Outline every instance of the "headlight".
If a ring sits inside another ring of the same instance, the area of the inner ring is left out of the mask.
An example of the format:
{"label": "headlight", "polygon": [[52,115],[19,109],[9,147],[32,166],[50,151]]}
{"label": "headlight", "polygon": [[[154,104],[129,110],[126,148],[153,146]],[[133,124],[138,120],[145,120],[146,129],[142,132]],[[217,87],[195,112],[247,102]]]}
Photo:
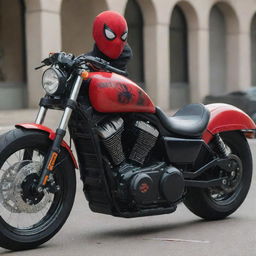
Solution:
{"label": "headlight", "polygon": [[42,78],[42,85],[47,94],[52,95],[62,94],[64,92],[65,88],[66,78],[64,74],[59,69],[55,68],[50,68],[44,71]]}

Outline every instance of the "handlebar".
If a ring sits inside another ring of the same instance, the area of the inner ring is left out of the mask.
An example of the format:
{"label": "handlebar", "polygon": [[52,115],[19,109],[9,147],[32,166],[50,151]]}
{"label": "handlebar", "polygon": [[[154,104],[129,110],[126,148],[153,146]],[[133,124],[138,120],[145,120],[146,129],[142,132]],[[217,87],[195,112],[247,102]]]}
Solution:
{"label": "handlebar", "polygon": [[76,58],[71,54],[67,54],[63,52],[59,52],[61,53],[54,53],[52,54],[41,62],[44,64],[36,68],[37,69],[41,68],[44,66],[48,66],[56,64],[62,66],[67,69],[77,68],[81,67],[82,64],[85,64],[90,63],[101,69],[116,73],[125,76],[127,76],[127,72],[124,71],[114,67],[110,65],[110,63],[98,57],[90,56],[80,56]]}
{"label": "handlebar", "polygon": [[110,65],[110,63],[106,61],[105,60],[98,57],[90,56],[83,56],[79,58],[82,59],[85,63],[88,62],[94,64],[98,67],[115,73],[125,76],[127,76],[127,72],[124,71],[114,67]]}

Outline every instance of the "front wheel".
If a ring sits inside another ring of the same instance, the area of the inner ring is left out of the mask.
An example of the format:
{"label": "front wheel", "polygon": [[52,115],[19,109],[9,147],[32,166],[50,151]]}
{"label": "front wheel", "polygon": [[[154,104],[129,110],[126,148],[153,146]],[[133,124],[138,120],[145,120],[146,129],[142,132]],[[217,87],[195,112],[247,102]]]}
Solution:
{"label": "front wheel", "polygon": [[[235,168],[228,173],[226,173],[218,168],[211,169],[205,178],[217,178],[225,176],[229,176],[227,183],[219,187],[212,187],[207,189],[193,188],[188,188],[187,194],[185,198],[184,203],[190,211],[202,218],[209,220],[216,220],[225,218],[237,210],[245,199],[250,187],[252,175],[252,158],[250,149],[247,141],[241,132],[225,132],[220,135],[226,146],[227,153],[235,156],[236,161],[234,161]],[[214,145],[210,145],[215,149]]]}
{"label": "front wheel", "polygon": [[46,134],[41,132],[17,129],[0,136],[0,246],[12,250],[20,250],[31,249],[36,247],[47,241],[58,232],[65,222],[71,210],[74,200],[76,185],[75,169],[68,153],[63,149],[58,157],[53,174],[50,180],[55,189],[45,189],[40,193],[35,189],[39,179],[44,161],[47,155],[51,142]]}

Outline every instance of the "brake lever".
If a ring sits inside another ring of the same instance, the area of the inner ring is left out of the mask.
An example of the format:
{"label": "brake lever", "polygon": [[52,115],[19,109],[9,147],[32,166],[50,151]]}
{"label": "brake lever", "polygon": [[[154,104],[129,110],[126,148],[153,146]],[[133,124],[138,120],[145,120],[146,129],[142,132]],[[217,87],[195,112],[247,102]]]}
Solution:
{"label": "brake lever", "polygon": [[44,64],[40,66],[33,68],[36,70],[40,69],[48,65]]}
{"label": "brake lever", "polygon": [[35,71],[36,70],[43,68],[44,66],[48,66],[53,64],[52,59],[51,61],[51,57],[47,58],[41,61],[41,63],[43,63],[41,66],[35,67]]}

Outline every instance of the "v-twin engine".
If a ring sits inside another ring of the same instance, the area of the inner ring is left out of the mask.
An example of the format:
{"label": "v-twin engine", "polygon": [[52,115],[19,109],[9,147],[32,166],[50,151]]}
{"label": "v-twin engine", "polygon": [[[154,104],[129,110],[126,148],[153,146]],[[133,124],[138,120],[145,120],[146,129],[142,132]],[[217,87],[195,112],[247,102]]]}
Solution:
{"label": "v-twin engine", "polygon": [[146,162],[150,152],[155,146],[159,136],[159,132],[155,127],[148,123],[143,121],[134,121],[132,128],[134,131],[132,138],[130,132],[128,140],[134,141],[132,145],[126,147],[125,142],[127,140],[125,132],[125,123],[123,118],[119,117],[99,126],[97,130],[106,151],[111,161],[113,168],[112,174],[115,178],[116,183],[115,192],[117,199],[122,203],[146,208],[155,205],[168,205],[173,204],[181,199],[184,191],[184,179],[182,173],[176,168],[167,164],[162,161],[156,161],[150,164]]}

